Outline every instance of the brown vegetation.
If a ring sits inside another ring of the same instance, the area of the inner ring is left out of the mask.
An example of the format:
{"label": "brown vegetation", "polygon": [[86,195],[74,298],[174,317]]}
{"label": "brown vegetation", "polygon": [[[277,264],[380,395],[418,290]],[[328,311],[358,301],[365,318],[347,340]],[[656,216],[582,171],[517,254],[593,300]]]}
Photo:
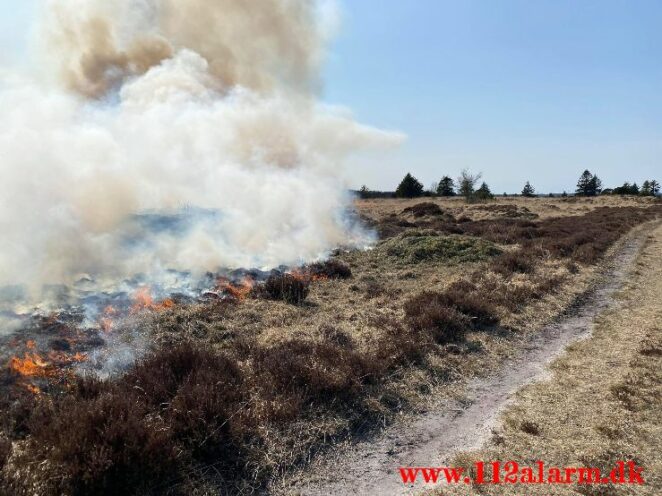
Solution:
{"label": "brown vegetation", "polygon": [[[662,316],[662,264],[662,228],[658,227],[649,237],[636,263],[636,268],[619,296],[620,304],[599,317],[589,339],[579,341],[569,347],[566,353],[551,365],[552,375],[549,380],[529,385],[517,393],[516,400],[503,414],[501,424],[493,433],[492,441],[480,451],[460,454],[452,463],[468,467],[475,460],[519,460],[522,465],[544,459],[546,466],[597,467],[606,474],[617,461],[633,460],[643,468],[644,484],[592,485],[563,484],[554,486],[554,494],[571,496],[578,494],[593,496],[600,494],[621,495],[650,495],[662,493],[662,480],[659,476],[662,464],[662,335],[659,323]],[[550,485],[516,485],[449,487],[431,494],[474,495],[549,495]]]}
{"label": "brown vegetation", "polygon": [[[655,218],[659,210],[648,205],[604,208],[597,204],[582,216],[541,216],[539,221],[506,218],[472,219],[472,206],[443,208],[444,215],[426,213],[417,217],[413,210],[375,220],[380,229],[392,236],[372,251],[347,253],[293,273],[273,273],[264,284],[264,298],[179,305],[147,317],[143,326],[161,346],[120,377],[103,381],[80,377],[71,389],[37,397],[16,389],[4,400],[0,454],[6,459],[2,473],[2,486],[12,494],[47,494],[187,494],[221,486],[234,493],[260,487],[290,465],[303,461],[321,444],[391,419],[394,412],[410,407],[432,383],[448,383],[459,374],[472,375],[507,353],[505,346],[516,346],[516,333],[511,344],[504,344],[515,315],[521,315],[571,280],[578,280],[630,226]],[[481,346],[468,347],[470,339],[480,340]],[[498,341],[491,338],[495,331],[503,336]],[[566,301],[576,293],[567,290]],[[433,212],[427,205],[418,210]]]}

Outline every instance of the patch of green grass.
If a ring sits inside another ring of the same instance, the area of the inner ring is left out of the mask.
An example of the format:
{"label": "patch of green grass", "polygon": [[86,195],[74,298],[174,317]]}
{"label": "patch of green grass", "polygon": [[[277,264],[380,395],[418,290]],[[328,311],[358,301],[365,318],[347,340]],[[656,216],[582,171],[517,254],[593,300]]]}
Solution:
{"label": "patch of green grass", "polygon": [[389,256],[397,258],[405,263],[417,263],[429,261],[440,261],[456,263],[480,261],[501,254],[502,250],[493,243],[479,238],[456,235],[440,235],[433,231],[408,231],[383,243],[379,249]]}

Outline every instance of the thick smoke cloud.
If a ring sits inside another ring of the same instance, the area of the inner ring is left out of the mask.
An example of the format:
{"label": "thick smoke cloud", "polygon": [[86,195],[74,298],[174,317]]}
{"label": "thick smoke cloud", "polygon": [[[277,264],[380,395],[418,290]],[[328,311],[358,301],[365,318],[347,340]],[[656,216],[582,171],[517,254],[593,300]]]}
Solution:
{"label": "thick smoke cloud", "polygon": [[315,99],[326,31],[318,3],[304,0],[186,0],[58,0],[47,3],[39,25],[39,78],[29,78],[12,70],[3,71],[0,86],[0,231],[4,237],[0,250],[0,285],[25,284],[34,290],[46,284],[70,284],[86,274],[97,280],[118,280],[139,273],[158,279],[170,269],[202,272],[223,267],[270,267],[315,259],[337,245],[364,245],[370,237],[345,215],[349,201],[340,167],[346,155],[363,148],[396,144],[402,136],[359,125],[344,109],[323,105]]}
{"label": "thick smoke cloud", "polygon": [[217,0],[66,0],[51,2],[43,28],[43,40],[51,58],[55,58],[61,76],[70,88],[90,97],[99,97],[134,75],[141,75],[184,48],[194,51],[207,61],[209,71],[220,88],[240,86],[261,92],[289,87],[301,92],[315,88],[324,39],[320,24],[318,4],[310,0],[262,0],[258,1]]}

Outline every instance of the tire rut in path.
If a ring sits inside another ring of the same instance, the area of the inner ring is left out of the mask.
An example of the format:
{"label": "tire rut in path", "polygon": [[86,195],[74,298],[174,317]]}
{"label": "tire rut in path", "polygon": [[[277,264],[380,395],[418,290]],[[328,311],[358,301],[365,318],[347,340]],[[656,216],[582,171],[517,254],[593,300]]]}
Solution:
{"label": "tire rut in path", "polygon": [[574,304],[565,314],[530,338],[515,358],[504,363],[497,374],[490,377],[472,380],[466,387],[470,405],[448,402],[414,418],[412,422],[392,425],[374,438],[354,444],[350,449],[333,451],[325,455],[319,464],[305,472],[302,478],[283,493],[306,496],[349,495],[353,496],[374,495],[406,495],[415,494],[432,486],[420,483],[415,486],[405,486],[400,479],[398,467],[415,466],[438,466],[448,463],[453,455],[459,451],[477,449],[488,439],[504,407],[509,404],[515,392],[527,384],[545,377],[547,373],[546,366],[571,343],[590,334],[594,318],[615,303],[613,295],[621,286],[642,245],[644,235],[629,236],[608,262],[597,283]]}

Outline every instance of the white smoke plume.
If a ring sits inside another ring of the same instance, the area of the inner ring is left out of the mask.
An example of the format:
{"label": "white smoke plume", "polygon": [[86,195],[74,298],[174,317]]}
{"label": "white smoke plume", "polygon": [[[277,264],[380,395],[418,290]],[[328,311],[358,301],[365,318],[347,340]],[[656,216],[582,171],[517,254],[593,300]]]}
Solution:
{"label": "white smoke plume", "polygon": [[6,67],[0,78],[0,286],[19,283],[34,289],[46,284],[70,284],[85,273],[94,278],[121,278],[140,273],[155,277],[167,269],[205,271],[225,267],[271,267],[316,259],[337,245],[355,245],[367,242],[366,232],[348,221],[345,213],[350,201],[341,167],[346,156],[361,148],[397,144],[403,136],[360,125],[345,110],[320,103],[317,98],[328,25],[319,2],[308,0],[53,0],[45,3],[38,27],[38,77],[28,77]]}

